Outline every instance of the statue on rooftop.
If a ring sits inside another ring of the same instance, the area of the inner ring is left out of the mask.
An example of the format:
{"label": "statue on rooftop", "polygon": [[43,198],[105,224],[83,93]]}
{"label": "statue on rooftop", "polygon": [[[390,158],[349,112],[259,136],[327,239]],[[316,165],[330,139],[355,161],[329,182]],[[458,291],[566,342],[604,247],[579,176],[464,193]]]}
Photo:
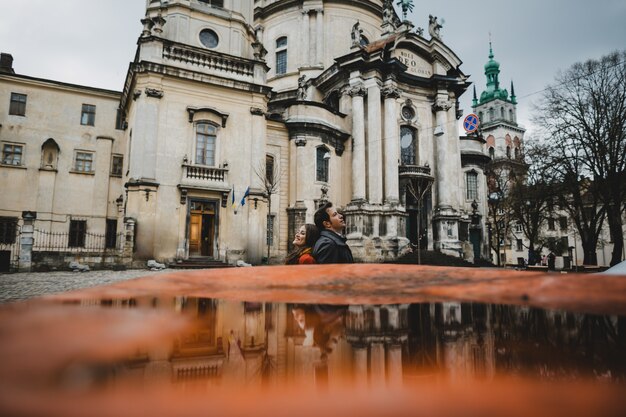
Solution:
{"label": "statue on rooftop", "polygon": [[442,24],[439,23],[436,16],[429,15],[429,33],[431,37],[436,39],[441,40],[440,31],[441,27],[442,29]]}

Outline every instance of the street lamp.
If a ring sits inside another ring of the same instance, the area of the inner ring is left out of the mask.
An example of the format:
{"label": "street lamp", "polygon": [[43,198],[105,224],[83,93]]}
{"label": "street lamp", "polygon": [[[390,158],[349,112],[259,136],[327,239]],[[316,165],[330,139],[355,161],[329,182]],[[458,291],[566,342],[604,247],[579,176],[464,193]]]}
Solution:
{"label": "street lamp", "polygon": [[500,252],[500,232],[497,219],[497,213],[498,207],[500,203],[501,198],[501,194],[498,192],[493,192],[489,194],[488,200],[490,205],[492,205],[494,212],[493,219],[496,226],[496,230],[497,234],[496,238],[497,242],[497,265],[501,267]]}

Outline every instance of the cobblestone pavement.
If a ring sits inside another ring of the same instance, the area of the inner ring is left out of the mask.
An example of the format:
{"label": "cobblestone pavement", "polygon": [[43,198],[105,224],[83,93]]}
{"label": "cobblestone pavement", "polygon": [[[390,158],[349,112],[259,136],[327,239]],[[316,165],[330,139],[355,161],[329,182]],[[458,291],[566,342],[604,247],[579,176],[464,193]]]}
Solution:
{"label": "cobblestone pavement", "polygon": [[0,274],[0,303],[4,303],[32,298],[39,296],[64,292],[84,288],[105,285],[148,275],[173,271],[168,269],[161,271],[152,271],[144,269],[120,271],[103,270],[84,272],[77,272],[63,271],[32,273]]}

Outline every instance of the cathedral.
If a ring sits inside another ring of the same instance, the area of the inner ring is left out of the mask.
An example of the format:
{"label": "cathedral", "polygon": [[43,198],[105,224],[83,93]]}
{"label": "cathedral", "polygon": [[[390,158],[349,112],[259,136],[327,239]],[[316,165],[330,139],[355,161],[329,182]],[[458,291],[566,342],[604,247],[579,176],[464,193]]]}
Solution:
{"label": "cathedral", "polygon": [[[138,265],[152,259],[169,264],[199,257],[230,263],[280,263],[289,250],[296,230],[304,223],[311,223],[319,202],[332,201],[346,216],[346,237],[358,262],[382,262],[396,259],[411,244],[470,260],[489,257],[486,228],[487,184],[483,169],[492,152],[519,152],[524,130],[515,126],[515,95],[501,97],[498,82],[486,68],[487,90],[474,103],[475,111],[487,121],[483,135],[459,135],[459,98],[471,85],[461,68],[461,59],[442,40],[436,16],[425,30],[399,18],[390,0],[147,0],[143,29],[121,93],[14,74],[11,55],[3,54],[0,69],[0,138],[3,152],[0,170],[2,233],[5,246],[12,242],[11,235],[26,230],[23,215],[31,216],[34,249],[40,244],[36,234],[66,233],[67,252],[89,246],[90,236],[101,236],[110,256],[97,258],[104,264],[117,257]],[[513,132],[501,136],[503,126]]]}

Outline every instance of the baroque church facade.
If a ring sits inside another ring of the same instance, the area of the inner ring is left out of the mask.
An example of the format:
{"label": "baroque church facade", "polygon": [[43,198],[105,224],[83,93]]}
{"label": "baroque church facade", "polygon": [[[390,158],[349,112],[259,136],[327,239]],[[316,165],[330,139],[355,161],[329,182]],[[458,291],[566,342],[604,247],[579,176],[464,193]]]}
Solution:
{"label": "baroque church facade", "polygon": [[[346,216],[348,241],[358,261],[377,262],[395,259],[411,241],[426,248],[469,259],[489,257],[486,232],[487,188],[483,169],[490,145],[478,136],[458,137],[459,97],[470,86],[458,56],[441,40],[438,25],[425,31],[399,19],[390,1],[195,0],[147,1],[142,33],[121,93],[19,76],[5,62],[0,79],[4,116],[0,132],[3,148],[1,186],[17,198],[2,203],[2,218],[18,218],[23,211],[37,212],[36,227],[70,231],[79,237],[86,230],[105,234],[132,233],[134,262],[152,259],[168,262],[202,256],[233,263],[240,260],[259,265],[268,252],[272,262],[280,262],[287,252],[296,229],[305,222],[312,223],[314,210],[324,200],[332,201]],[[54,118],[41,107],[55,102],[58,115],[69,126],[53,132]],[[408,191],[416,183],[432,184],[421,200]],[[46,180],[36,191],[20,194],[20,188]],[[38,125],[27,119],[37,105],[41,114]],[[11,113],[23,97],[26,116]],[[55,165],[46,166],[45,150],[53,153]],[[23,152],[15,164],[8,160],[16,148]],[[507,102],[507,112],[516,104]]]}

